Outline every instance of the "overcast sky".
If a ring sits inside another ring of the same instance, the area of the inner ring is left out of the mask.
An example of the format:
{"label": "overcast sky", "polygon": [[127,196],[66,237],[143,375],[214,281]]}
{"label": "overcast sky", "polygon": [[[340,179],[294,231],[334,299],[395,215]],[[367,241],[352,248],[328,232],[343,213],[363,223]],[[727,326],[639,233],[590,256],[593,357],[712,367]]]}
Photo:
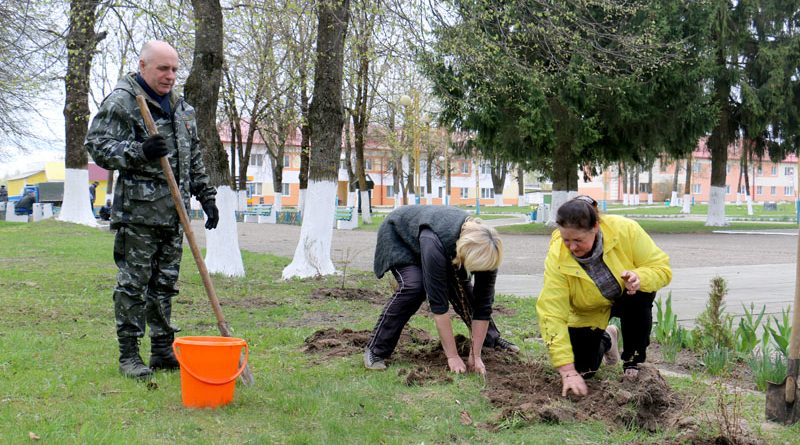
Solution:
{"label": "overcast sky", "polygon": [[43,101],[37,108],[42,116],[32,115],[29,119],[31,133],[35,135],[37,139],[29,139],[18,142],[25,149],[21,149],[13,144],[0,142],[3,156],[0,160],[0,183],[4,178],[43,167],[44,163],[50,161],[63,161],[65,156],[64,133],[64,121],[62,112],[63,102],[53,100],[48,102]]}

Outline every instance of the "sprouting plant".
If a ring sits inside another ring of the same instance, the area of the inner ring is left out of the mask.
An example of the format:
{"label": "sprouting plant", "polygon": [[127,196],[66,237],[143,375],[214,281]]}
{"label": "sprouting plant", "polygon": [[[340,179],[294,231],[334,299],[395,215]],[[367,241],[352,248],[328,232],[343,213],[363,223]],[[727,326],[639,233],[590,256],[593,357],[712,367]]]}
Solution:
{"label": "sprouting plant", "polygon": [[669,363],[674,363],[677,357],[678,352],[682,349],[683,343],[683,332],[689,332],[679,328],[678,333],[667,338],[664,342],[660,342],[662,355],[664,360]]}
{"label": "sprouting plant", "polygon": [[724,299],[727,292],[727,287],[724,278],[718,276],[711,279],[711,288],[706,308],[700,315],[697,320],[698,330],[702,338],[702,346],[706,348],[714,348],[718,347],[733,348],[734,345],[732,327],[732,317],[724,313],[725,308]]}
{"label": "sprouting plant", "polygon": [[757,331],[763,319],[766,308],[766,306],[762,306],[760,313],[754,317],[755,312],[754,305],[752,302],[749,309],[743,305],[744,312],[744,316],[739,320],[739,324],[735,332],[735,347],[737,352],[744,355],[749,355],[754,351],[759,341]]}
{"label": "sprouting plant", "polygon": [[762,391],[766,390],[767,386],[767,382],[780,382],[787,374],[786,363],[780,353],[773,353],[766,345],[759,350],[753,353],[747,360],[749,366],[753,374],[754,381],[758,389]]}
{"label": "sprouting plant", "polygon": [[667,297],[662,310],[662,301],[660,297],[656,302],[656,310],[657,308],[655,334],[656,341],[662,344],[666,343],[674,336],[680,333],[680,328],[677,321],[677,315],[673,313],[671,303],[671,291]]}
{"label": "sprouting plant", "polygon": [[789,341],[791,333],[791,323],[789,315],[790,308],[788,307],[784,310],[782,310],[782,321],[780,321],[775,317],[771,317],[771,321],[774,321],[775,327],[774,329],[768,321],[766,328],[771,335],[779,351],[785,356],[787,356]]}
{"label": "sprouting plant", "polygon": [[703,365],[705,366],[708,373],[712,375],[720,375],[726,373],[731,356],[731,350],[727,348],[715,346],[707,350],[703,355],[701,360]]}

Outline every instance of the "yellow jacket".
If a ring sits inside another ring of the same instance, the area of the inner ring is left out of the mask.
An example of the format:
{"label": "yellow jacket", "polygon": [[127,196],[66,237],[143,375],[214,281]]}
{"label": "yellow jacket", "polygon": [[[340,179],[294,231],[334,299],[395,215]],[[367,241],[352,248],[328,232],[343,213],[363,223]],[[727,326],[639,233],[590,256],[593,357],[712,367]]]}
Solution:
{"label": "yellow jacket", "polygon": [[[601,295],[597,286],[574,258],[563,242],[559,230],[554,230],[545,262],[544,283],[536,305],[542,338],[547,346],[553,366],[557,367],[574,362],[568,327],[589,327],[605,329],[608,323],[612,302]],[[640,278],[640,291],[653,292],[669,284],[672,276],[668,255],[662,251],[636,221],[614,215],[603,215],[600,220],[600,229],[603,234],[603,259],[624,290],[621,273],[626,270],[634,271]]]}

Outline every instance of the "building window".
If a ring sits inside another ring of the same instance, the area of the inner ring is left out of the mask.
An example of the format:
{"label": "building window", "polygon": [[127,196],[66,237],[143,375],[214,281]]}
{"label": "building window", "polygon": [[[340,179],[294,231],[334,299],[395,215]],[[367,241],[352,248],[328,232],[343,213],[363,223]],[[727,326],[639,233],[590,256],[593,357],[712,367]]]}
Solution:
{"label": "building window", "polygon": [[701,184],[692,184],[692,194],[700,194],[701,192]]}
{"label": "building window", "polygon": [[368,158],[366,158],[364,159],[365,171],[371,171],[372,169],[372,159]]}
{"label": "building window", "polygon": [[282,183],[281,186],[281,194],[285,196],[289,196],[291,194],[290,189],[290,184],[288,183]]}
{"label": "building window", "polygon": [[495,197],[494,190],[493,188],[481,188],[481,198],[484,199],[488,199],[493,198]]}
{"label": "building window", "polygon": [[443,198],[446,194],[446,187],[439,187],[438,196],[439,198]]}
{"label": "building window", "polygon": [[287,168],[290,167],[291,167],[291,159],[289,155],[284,155],[283,160],[283,167]]}
{"label": "building window", "polygon": [[486,175],[492,174],[491,173],[491,164],[487,162],[483,162],[485,163],[481,163],[480,168],[481,174]]}
{"label": "building window", "polygon": [[249,165],[252,166],[262,166],[263,164],[264,159],[264,155],[262,154],[251,154],[250,156]]}
{"label": "building window", "polygon": [[251,182],[247,183],[247,195],[248,197],[257,196],[263,195],[263,184],[259,182]]}
{"label": "building window", "polygon": [[793,186],[785,186],[784,189],[784,195],[786,196],[790,196],[794,195],[794,193]]}
{"label": "building window", "polygon": [[386,193],[386,197],[393,197],[395,194],[394,187],[393,185],[389,185],[385,187]]}
{"label": "building window", "polygon": [[642,193],[651,193],[649,186],[651,184],[647,183],[639,183],[639,192]]}
{"label": "building window", "polygon": [[469,198],[469,189],[465,187],[462,187],[460,190],[460,196],[462,199],[466,199]]}
{"label": "building window", "polygon": [[726,183],[725,190],[726,195],[731,193],[730,185],[727,185]]}
{"label": "building window", "polygon": [[667,171],[668,164],[665,162],[661,160],[659,160],[659,172],[662,173],[666,173]]}
{"label": "building window", "polygon": [[773,176],[777,176],[777,166],[772,166],[771,169],[771,175]]}
{"label": "building window", "polygon": [[700,173],[702,168],[701,164],[697,162],[693,162],[695,163],[692,163],[692,172],[695,173]]}
{"label": "building window", "polygon": [[756,186],[756,194],[759,195],[763,194],[763,190],[762,186]]}
{"label": "building window", "polygon": [[460,169],[461,173],[469,173],[470,171],[470,165],[468,162],[464,161],[465,162],[460,162]]}
{"label": "building window", "polygon": [[730,173],[731,169],[731,165],[730,163],[726,163],[726,173]]}
{"label": "building window", "polygon": [[763,175],[763,171],[761,166],[759,166],[756,171],[756,175],[760,176]]}
{"label": "building window", "polygon": [[794,167],[785,167],[784,170],[784,175],[787,176],[793,176],[794,174]]}
{"label": "building window", "polygon": [[775,195],[776,193],[776,186],[771,186],[770,189],[770,195]]}

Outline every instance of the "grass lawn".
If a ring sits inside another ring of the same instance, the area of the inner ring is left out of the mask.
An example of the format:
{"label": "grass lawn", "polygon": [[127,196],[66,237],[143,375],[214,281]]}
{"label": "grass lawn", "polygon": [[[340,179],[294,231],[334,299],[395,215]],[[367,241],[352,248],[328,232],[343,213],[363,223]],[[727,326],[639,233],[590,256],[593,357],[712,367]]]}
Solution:
{"label": "grass lawn", "polygon": [[[215,286],[234,335],[247,339],[255,385],[248,387],[238,383],[233,403],[216,410],[185,409],[182,405],[179,373],[158,373],[150,385],[121,377],[116,369],[118,356],[111,297],[116,271],[112,257],[113,235],[107,231],[49,220],[33,224],[0,223],[0,283],[3,306],[0,316],[0,443],[9,444],[33,443],[28,434],[39,436],[41,443],[66,444],[363,444],[477,443],[518,444],[586,444],[663,443],[679,434],[674,428],[652,433],[636,429],[616,428],[593,420],[555,424],[516,418],[493,430],[476,426],[495,420],[499,413],[482,393],[487,384],[476,375],[455,376],[450,383],[407,386],[397,372],[410,365],[396,362],[385,372],[366,372],[359,354],[323,360],[303,352],[304,339],[325,328],[371,330],[380,312],[380,306],[368,302],[313,297],[311,292],[320,287],[340,287],[343,277],[282,281],[279,275],[290,259],[263,254],[243,253],[247,276],[240,279],[214,277]],[[182,328],[182,335],[218,335],[215,320],[187,246],[180,278],[181,293],[173,304],[173,322]],[[523,347],[523,355],[531,360],[544,360],[538,341],[533,300],[498,295],[496,304],[505,308],[498,322],[505,336]],[[740,397],[741,416],[766,443],[796,443],[800,427],[763,429],[764,394],[748,393]],[[716,412],[718,388],[698,379],[670,379],[674,388],[696,401],[687,409],[699,419]],[[379,281],[364,271],[345,275],[345,285],[389,294],[389,280]],[[415,315],[410,325],[436,335],[431,318]],[[712,437],[720,424],[709,422],[703,426]],[[466,333],[461,322],[454,323],[460,333]],[[474,422],[463,422],[465,411]],[[146,339],[142,351],[150,350]]]}

